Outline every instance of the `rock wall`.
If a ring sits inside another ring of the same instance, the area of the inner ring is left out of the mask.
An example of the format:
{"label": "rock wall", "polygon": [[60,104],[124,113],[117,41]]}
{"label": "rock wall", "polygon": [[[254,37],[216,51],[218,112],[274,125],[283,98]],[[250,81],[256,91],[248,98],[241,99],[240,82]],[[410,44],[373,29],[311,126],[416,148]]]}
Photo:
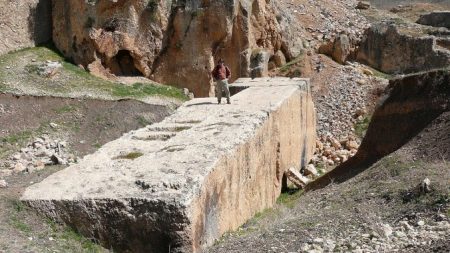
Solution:
{"label": "rock wall", "polygon": [[450,51],[436,47],[436,37],[432,36],[426,36],[422,34],[410,35],[400,32],[399,28],[394,24],[386,23],[378,23],[369,28],[366,33],[364,38],[361,43],[356,55],[356,59],[361,62],[386,73],[393,74],[405,74],[441,68],[446,66],[450,66]]}
{"label": "rock wall", "polygon": [[31,47],[43,43],[51,41],[52,35],[51,26],[52,28],[51,5],[51,0],[22,0],[18,1],[14,0],[0,0],[0,50],[0,54],[26,47]]}
{"label": "rock wall", "polygon": [[391,81],[379,103],[374,113],[366,134],[356,155],[345,163],[341,165],[309,186],[311,188],[326,185],[332,180],[336,182],[341,182],[355,175],[368,167],[379,159],[391,153],[400,148],[442,114],[450,111],[450,72],[444,70],[436,71],[413,75]]}
{"label": "rock wall", "polygon": [[[224,58],[232,71],[232,79],[251,75],[252,69],[267,65],[269,61],[250,66],[251,60],[263,58],[261,53],[276,54],[282,47],[282,39],[280,27],[277,21],[273,2],[264,0],[222,0],[218,1],[200,0],[135,0],[127,1],[123,0],[111,1],[107,0],[93,1],[70,0],[66,1],[53,0],[53,40],[62,53],[67,57],[100,75],[107,76],[111,74],[120,75],[143,75],[159,82],[187,88],[194,92],[196,96],[207,96],[212,94],[212,80],[210,72],[219,58]],[[267,75],[267,71],[262,71],[259,75]]]}
{"label": "rock wall", "polygon": [[86,236],[96,238],[106,247],[116,251],[143,252],[200,252],[226,232],[237,228],[257,213],[272,206],[281,192],[283,174],[291,167],[299,168],[307,163],[313,154],[315,139],[315,112],[307,80],[279,78],[273,79],[237,80],[238,86],[245,89],[231,98],[232,105],[217,105],[214,98],[199,98],[189,101],[164,121],[130,133],[105,145],[95,153],[87,156],[78,164],[56,173],[43,181],[28,188],[22,199],[48,217],[65,222]]}

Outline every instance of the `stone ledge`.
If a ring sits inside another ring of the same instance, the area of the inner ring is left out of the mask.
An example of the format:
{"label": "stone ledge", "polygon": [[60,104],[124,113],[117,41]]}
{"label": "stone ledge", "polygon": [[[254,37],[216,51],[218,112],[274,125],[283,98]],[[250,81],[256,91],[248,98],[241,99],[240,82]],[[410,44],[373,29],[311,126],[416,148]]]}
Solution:
{"label": "stone ledge", "polygon": [[49,217],[66,223],[88,237],[97,238],[104,245],[121,251],[144,252],[164,252],[171,248],[172,252],[196,252],[211,244],[224,233],[237,228],[256,213],[273,205],[280,193],[283,174],[290,168],[305,165],[312,155],[315,141],[315,112],[309,89],[309,81],[305,79],[271,78],[239,79],[233,86],[249,87],[231,98],[232,105],[217,105],[214,98],[200,98],[189,101],[162,122],[128,133],[116,140],[106,144],[95,153],[87,156],[78,164],[56,173],[39,183],[29,187],[21,199]]}

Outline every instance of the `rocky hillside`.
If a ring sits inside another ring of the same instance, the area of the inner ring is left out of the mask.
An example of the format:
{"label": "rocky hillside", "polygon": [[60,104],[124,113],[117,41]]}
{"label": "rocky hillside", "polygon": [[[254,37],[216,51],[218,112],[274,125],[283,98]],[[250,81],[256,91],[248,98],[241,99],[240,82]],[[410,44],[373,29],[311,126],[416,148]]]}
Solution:
{"label": "rocky hillside", "polygon": [[[385,94],[380,100],[379,104],[375,110],[366,134],[356,155],[348,161],[327,174],[327,176],[317,180],[309,187],[313,188],[330,182],[330,180],[341,182],[355,175],[369,166],[376,161],[401,147],[443,113],[449,111],[450,105],[450,76],[448,71],[434,71],[410,76],[400,79],[392,80],[386,89]],[[422,157],[435,157],[437,151],[442,160],[447,160],[449,154],[446,150],[448,146],[448,136],[444,135],[435,139],[437,149],[432,152],[426,151],[426,155]]]}
{"label": "rocky hillside", "polygon": [[[289,2],[279,1],[245,0],[223,1],[152,1],[137,0],[129,1],[87,1],[83,2],[73,0],[69,1],[53,1],[53,40],[60,51],[67,57],[98,75],[142,75],[159,82],[185,87],[194,92],[196,96],[206,96],[211,94],[212,79],[209,73],[219,58],[224,58],[232,71],[232,80],[245,76],[266,76],[269,66],[278,67],[298,57],[303,49],[313,47],[321,40],[343,32],[358,37],[366,23],[354,12],[354,1],[349,0],[338,3],[329,0],[313,1],[298,0]],[[345,17],[339,13],[352,13]],[[292,4],[301,8],[292,8]]]}

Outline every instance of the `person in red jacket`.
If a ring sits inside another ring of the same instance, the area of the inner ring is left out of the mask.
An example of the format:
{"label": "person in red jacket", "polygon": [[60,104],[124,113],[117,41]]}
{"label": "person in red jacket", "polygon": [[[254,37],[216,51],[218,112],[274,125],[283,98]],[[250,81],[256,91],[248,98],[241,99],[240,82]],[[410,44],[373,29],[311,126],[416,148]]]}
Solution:
{"label": "person in red jacket", "polygon": [[229,88],[228,79],[231,75],[231,71],[230,70],[225,64],[223,59],[219,59],[218,63],[212,72],[213,77],[216,82],[215,93],[219,104],[221,103],[222,93],[224,90],[226,95],[228,104],[231,104],[230,99],[230,93]]}

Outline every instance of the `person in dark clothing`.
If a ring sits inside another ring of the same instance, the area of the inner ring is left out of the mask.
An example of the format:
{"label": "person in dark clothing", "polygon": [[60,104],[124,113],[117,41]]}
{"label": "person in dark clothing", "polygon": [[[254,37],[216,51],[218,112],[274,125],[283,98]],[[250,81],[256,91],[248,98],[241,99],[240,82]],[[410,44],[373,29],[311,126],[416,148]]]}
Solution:
{"label": "person in dark clothing", "polygon": [[219,59],[218,63],[212,72],[213,77],[216,82],[215,93],[219,104],[221,103],[222,93],[224,90],[226,95],[228,104],[231,104],[230,99],[230,94],[228,80],[231,75],[231,71],[230,70],[225,64],[223,59]]}

